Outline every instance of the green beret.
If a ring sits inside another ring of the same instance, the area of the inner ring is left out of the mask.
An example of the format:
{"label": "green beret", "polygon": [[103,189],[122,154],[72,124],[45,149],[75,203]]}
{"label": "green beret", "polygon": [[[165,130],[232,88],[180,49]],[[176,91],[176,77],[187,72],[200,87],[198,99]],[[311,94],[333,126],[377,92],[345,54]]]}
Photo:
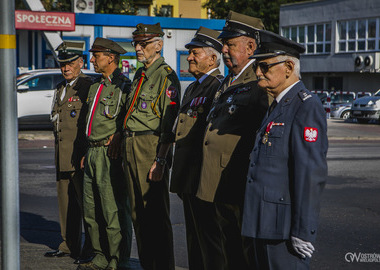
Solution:
{"label": "green beret", "polygon": [[65,62],[69,62],[73,61],[77,59],[83,55],[84,49],[85,44],[81,42],[76,42],[64,41],[55,49],[58,53],[58,62],[64,63]]}
{"label": "green beret", "polygon": [[91,49],[88,51],[93,52],[110,52],[116,54],[125,54],[127,51],[124,49],[117,43],[116,42],[109,39],[103,38],[97,37],[99,38],[96,38],[93,44]]}
{"label": "green beret", "polygon": [[249,16],[232,11],[230,11],[228,15],[226,20],[225,25],[222,30],[222,32],[219,36],[220,39],[227,39],[236,37],[241,36],[248,36],[256,39],[257,30],[265,29],[264,25],[261,19]]}
{"label": "green beret", "polygon": [[140,23],[136,26],[136,30],[132,33],[133,37],[133,40],[139,41],[146,40],[150,39],[154,37],[163,37],[164,35],[164,33],[161,28],[160,23],[154,24],[146,24]]}
{"label": "green beret", "polygon": [[194,37],[191,41],[191,42],[185,45],[185,48],[189,49],[190,46],[201,47],[211,47],[215,49],[220,53],[221,53],[223,45],[221,41],[218,38],[218,37],[220,33],[218,31],[207,28],[201,26],[197,31]]}

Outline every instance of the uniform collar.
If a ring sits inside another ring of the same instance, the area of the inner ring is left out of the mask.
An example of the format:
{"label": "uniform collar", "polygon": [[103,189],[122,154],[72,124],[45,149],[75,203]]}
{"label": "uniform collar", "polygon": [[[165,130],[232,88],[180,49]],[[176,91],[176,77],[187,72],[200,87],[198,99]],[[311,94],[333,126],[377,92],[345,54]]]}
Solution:
{"label": "uniform collar", "polygon": [[164,61],[164,59],[165,58],[161,57],[159,58],[153,62],[151,66],[146,69],[144,67],[143,72],[145,72],[145,76],[148,78],[153,74]]}
{"label": "uniform collar", "polygon": [[212,73],[219,68],[215,68],[211,70],[205,74],[198,80],[199,84],[200,84]]}
{"label": "uniform collar", "polygon": [[279,103],[281,100],[289,91],[295,84],[299,82],[299,79],[298,81],[294,83],[281,92],[276,98],[277,103]]}
{"label": "uniform collar", "polygon": [[112,84],[113,80],[119,76],[121,72],[122,71],[118,68],[116,68],[111,75],[105,78],[106,77],[102,77],[103,80],[105,85],[108,86]]}

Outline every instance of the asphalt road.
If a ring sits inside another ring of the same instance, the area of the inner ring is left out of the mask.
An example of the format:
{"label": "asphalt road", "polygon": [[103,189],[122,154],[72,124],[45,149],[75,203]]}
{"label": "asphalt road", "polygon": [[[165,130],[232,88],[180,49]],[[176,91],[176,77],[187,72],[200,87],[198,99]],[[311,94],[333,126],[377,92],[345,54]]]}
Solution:
{"label": "asphalt road", "polygon": [[[373,254],[380,256],[380,202],[379,198],[380,190],[380,125],[361,125],[354,123],[347,123],[340,120],[328,120],[329,128],[328,132],[330,144],[328,155],[329,174],[327,184],[324,192],[320,217],[320,224],[315,253],[312,260],[311,268],[315,270],[326,269],[380,269],[380,262],[356,262],[355,256],[360,256],[359,261]],[[54,163],[54,151],[51,130],[35,131],[29,130],[19,132],[20,186],[20,208],[21,240],[20,257],[21,269],[76,269],[71,258],[44,258],[43,253],[51,248],[56,248],[60,242],[60,238],[56,197]],[[171,215],[175,244],[175,254],[177,269],[187,269],[187,262],[184,221],[181,202],[175,194],[171,194]],[[137,258],[136,246],[134,241],[132,257]],[[353,262],[347,262],[346,258],[350,259],[355,258]]]}

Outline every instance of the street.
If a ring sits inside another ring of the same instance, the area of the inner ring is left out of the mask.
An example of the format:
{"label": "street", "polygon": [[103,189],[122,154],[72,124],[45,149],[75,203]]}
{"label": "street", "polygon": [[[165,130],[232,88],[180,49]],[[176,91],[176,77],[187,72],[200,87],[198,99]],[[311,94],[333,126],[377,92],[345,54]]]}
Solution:
{"label": "street", "polygon": [[[380,269],[380,262],[358,262],[345,254],[349,253],[359,257],[368,254],[380,254],[380,202],[379,198],[380,190],[380,125],[361,125],[354,123],[345,123],[341,120],[329,120],[329,138],[330,142],[328,156],[329,175],[326,187],[324,192],[320,217],[320,224],[315,251],[310,268],[315,270],[326,269]],[[44,258],[43,253],[51,249],[55,249],[60,242],[60,232],[59,227],[56,194],[54,159],[54,151],[51,131],[37,131],[19,131],[20,197],[21,249],[21,269],[76,269],[72,258]],[[185,230],[181,201],[175,194],[171,194],[171,217],[173,228],[175,245],[174,249],[177,269],[187,269]],[[133,244],[132,257],[137,258],[135,240]]]}

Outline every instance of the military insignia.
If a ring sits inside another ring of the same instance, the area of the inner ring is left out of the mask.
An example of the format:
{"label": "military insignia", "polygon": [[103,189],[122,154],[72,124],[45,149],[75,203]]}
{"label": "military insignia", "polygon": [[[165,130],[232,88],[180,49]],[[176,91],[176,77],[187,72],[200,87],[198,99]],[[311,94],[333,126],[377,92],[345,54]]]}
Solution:
{"label": "military insignia", "polygon": [[237,108],[237,106],[235,105],[231,105],[228,109],[228,113],[231,115],[235,113]]}
{"label": "military insignia", "polygon": [[106,98],[101,99],[104,101],[106,101]]}
{"label": "military insignia", "polygon": [[142,109],[146,109],[147,107],[147,103],[146,102],[142,102],[141,107]]}
{"label": "military insignia", "polygon": [[196,107],[200,105],[205,103],[207,99],[207,97],[197,97],[193,99],[190,104],[190,107]]}
{"label": "military insignia", "polygon": [[197,110],[196,112],[195,110],[192,114],[192,118],[197,118],[198,114]]}
{"label": "military insignia", "polygon": [[68,105],[69,108],[73,106],[72,105],[70,102]]}
{"label": "military insignia", "polygon": [[198,113],[203,113],[204,111],[204,110],[203,106],[199,106],[199,108],[197,110]]}
{"label": "military insignia", "polygon": [[172,85],[170,85],[166,90],[166,95],[171,99],[175,98],[177,96],[177,92],[176,88]]}
{"label": "military insignia", "polygon": [[240,94],[238,93],[246,92],[251,88],[249,87],[242,87],[244,88],[240,88],[236,90],[235,89],[235,93]]}
{"label": "military insignia", "polygon": [[318,129],[316,128],[309,127],[305,127],[304,130],[304,137],[305,141],[310,142],[316,142],[318,137]]}
{"label": "military insignia", "polygon": [[187,112],[188,117],[189,116],[192,116],[193,110],[191,109],[190,108]]}
{"label": "military insignia", "polygon": [[303,101],[304,101],[312,97],[312,95],[304,91],[300,91],[299,94],[299,95],[302,100]]}
{"label": "military insignia", "polygon": [[263,135],[262,142],[264,144],[266,144],[268,141],[268,136],[269,138],[268,133],[266,133]]}
{"label": "military insignia", "polygon": [[152,90],[153,89],[155,85],[153,84],[152,83],[149,87],[149,90]]}
{"label": "military insignia", "polygon": [[231,103],[233,100],[233,95],[232,95],[228,97],[226,101],[227,103]]}
{"label": "military insignia", "polygon": [[112,92],[111,91],[110,96],[113,96],[114,93]]}
{"label": "military insignia", "polygon": [[76,117],[76,111],[74,110],[73,109],[70,113],[70,115],[72,118]]}
{"label": "military insignia", "polygon": [[173,72],[172,71],[172,69],[168,66],[167,65],[164,69],[169,73]]}

